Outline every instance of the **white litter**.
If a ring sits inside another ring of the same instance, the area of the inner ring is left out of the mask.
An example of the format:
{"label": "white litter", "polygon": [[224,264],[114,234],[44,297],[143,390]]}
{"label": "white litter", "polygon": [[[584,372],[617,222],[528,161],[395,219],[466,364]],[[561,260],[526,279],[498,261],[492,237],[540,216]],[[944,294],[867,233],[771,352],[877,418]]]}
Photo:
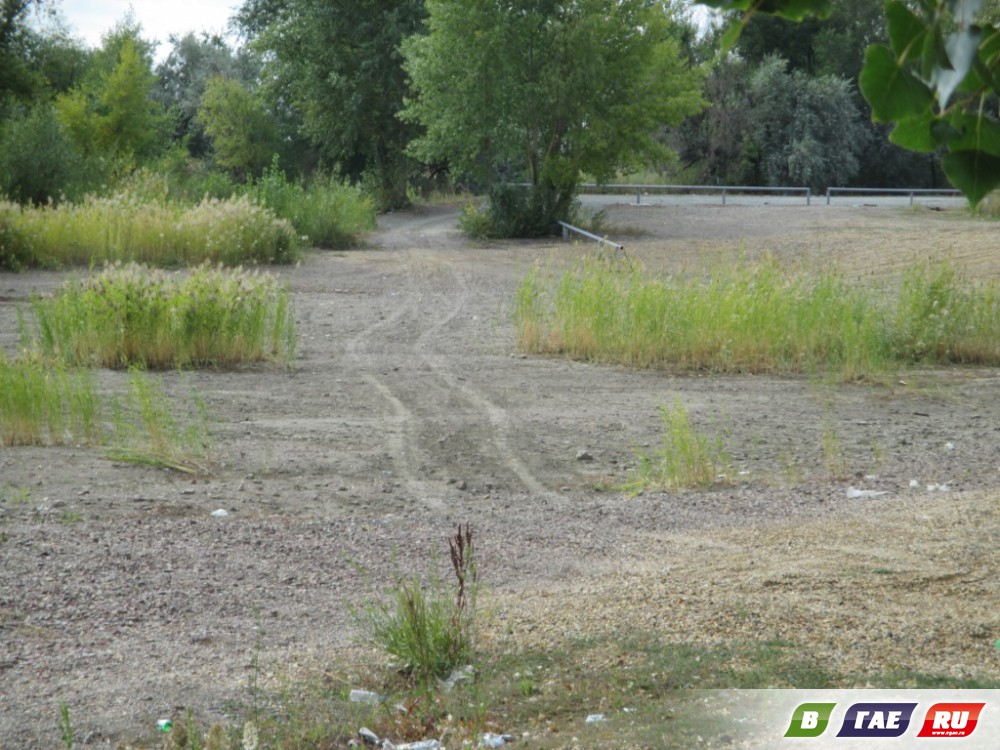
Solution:
{"label": "white litter", "polygon": [[920,481],[916,479],[912,479],[909,483],[909,487],[912,488],[918,488],[920,485]]}
{"label": "white litter", "polygon": [[592,714],[587,716],[585,722],[586,724],[597,723],[607,721],[607,717],[603,714],[597,713],[599,714]]}
{"label": "white litter", "polygon": [[862,498],[870,498],[877,497],[888,494],[888,491],[860,490],[850,486],[846,492],[846,496],[851,499]]}
{"label": "white litter", "polygon": [[211,515],[213,517],[226,517],[230,514],[224,509],[220,508],[212,512]]}

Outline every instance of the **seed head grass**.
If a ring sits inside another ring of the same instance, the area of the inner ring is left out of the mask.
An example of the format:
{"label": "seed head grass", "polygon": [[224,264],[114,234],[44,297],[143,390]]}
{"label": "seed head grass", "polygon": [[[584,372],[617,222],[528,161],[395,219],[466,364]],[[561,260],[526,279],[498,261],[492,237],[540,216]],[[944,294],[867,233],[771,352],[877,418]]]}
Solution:
{"label": "seed head grass", "polygon": [[131,264],[112,266],[88,279],[68,281],[53,297],[32,299],[31,307],[35,323],[22,322],[22,346],[73,365],[121,368],[139,365],[152,369],[183,367],[228,366],[261,361],[289,362],[294,356],[296,336],[289,293],[272,274],[202,265],[183,275]]}
{"label": "seed head grass", "polygon": [[995,284],[971,282],[949,264],[917,265],[905,275],[898,289],[875,289],[853,284],[832,268],[810,273],[782,267],[773,257],[754,265],[744,261],[702,277],[652,275],[639,266],[600,259],[588,260],[572,271],[552,275],[537,267],[527,273],[515,297],[515,314],[519,346],[525,351],[645,368],[668,367],[731,373],[828,374],[847,381],[883,377],[897,367],[918,364],[971,363],[1000,364],[1000,295]]}
{"label": "seed head grass", "polygon": [[196,265],[207,261],[227,265],[292,263],[298,258],[303,241],[291,224],[245,196],[222,200],[206,199],[195,205],[153,200],[127,191],[111,197],[89,197],[82,202],[24,208],[7,203],[0,204],[0,268],[90,266],[116,262],[140,262],[163,267]]}

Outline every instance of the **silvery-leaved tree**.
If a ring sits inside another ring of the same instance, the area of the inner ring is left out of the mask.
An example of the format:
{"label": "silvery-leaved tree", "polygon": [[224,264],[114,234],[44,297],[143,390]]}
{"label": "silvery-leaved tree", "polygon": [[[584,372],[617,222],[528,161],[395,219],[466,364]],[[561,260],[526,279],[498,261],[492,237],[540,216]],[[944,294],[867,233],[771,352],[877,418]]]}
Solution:
{"label": "silvery-leaved tree", "polygon": [[[868,47],[859,85],[872,110],[874,121],[893,124],[890,141],[915,152],[930,152],[943,148],[942,166],[951,183],[965,195],[973,207],[1000,185],[1000,120],[997,115],[1000,92],[1000,40],[995,3],[978,0],[889,0],[885,5],[889,45],[877,44]],[[744,11],[746,21],[755,13],[769,13],[797,21],[809,15],[828,16],[834,0],[699,0],[702,4],[723,10]],[[741,29],[737,24],[727,42],[731,45]]]}

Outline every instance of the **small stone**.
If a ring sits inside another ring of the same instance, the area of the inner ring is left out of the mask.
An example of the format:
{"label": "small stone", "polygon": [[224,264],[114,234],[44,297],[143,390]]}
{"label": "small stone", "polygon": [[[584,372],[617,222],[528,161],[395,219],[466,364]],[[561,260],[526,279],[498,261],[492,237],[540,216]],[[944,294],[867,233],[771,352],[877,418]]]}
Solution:
{"label": "small stone", "polygon": [[591,453],[584,449],[579,451],[576,455],[576,460],[580,462],[590,462],[594,461],[594,457]]}
{"label": "small stone", "polygon": [[457,489],[464,491],[468,489],[468,485],[466,481],[464,480],[460,480],[457,485]]}

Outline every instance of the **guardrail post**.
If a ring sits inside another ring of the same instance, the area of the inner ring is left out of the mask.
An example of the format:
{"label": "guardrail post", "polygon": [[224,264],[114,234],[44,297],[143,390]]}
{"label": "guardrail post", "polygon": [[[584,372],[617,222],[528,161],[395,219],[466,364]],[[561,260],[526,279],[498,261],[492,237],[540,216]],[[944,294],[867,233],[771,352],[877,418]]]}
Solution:
{"label": "guardrail post", "polygon": [[831,202],[831,189],[832,188],[828,187],[826,193],[826,205],[830,206]]}
{"label": "guardrail post", "polygon": [[914,203],[914,192],[911,191],[909,197],[909,205],[912,207]]}
{"label": "guardrail post", "polygon": [[640,205],[641,203],[641,190],[637,189],[636,205]]}
{"label": "guardrail post", "polygon": [[722,191],[722,205],[725,206],[726,204],[726,200],[727,192],[724,188]]}
{"label": "guardrail post", "polygon": [[562,226],[562,238],[564,242],[569,241],[569,231],[567,227],[566,226]]}
{"label": "guardrail post", "polygon": [[811,206],[811,188],[807,186],[806,191],[807,206]]}

